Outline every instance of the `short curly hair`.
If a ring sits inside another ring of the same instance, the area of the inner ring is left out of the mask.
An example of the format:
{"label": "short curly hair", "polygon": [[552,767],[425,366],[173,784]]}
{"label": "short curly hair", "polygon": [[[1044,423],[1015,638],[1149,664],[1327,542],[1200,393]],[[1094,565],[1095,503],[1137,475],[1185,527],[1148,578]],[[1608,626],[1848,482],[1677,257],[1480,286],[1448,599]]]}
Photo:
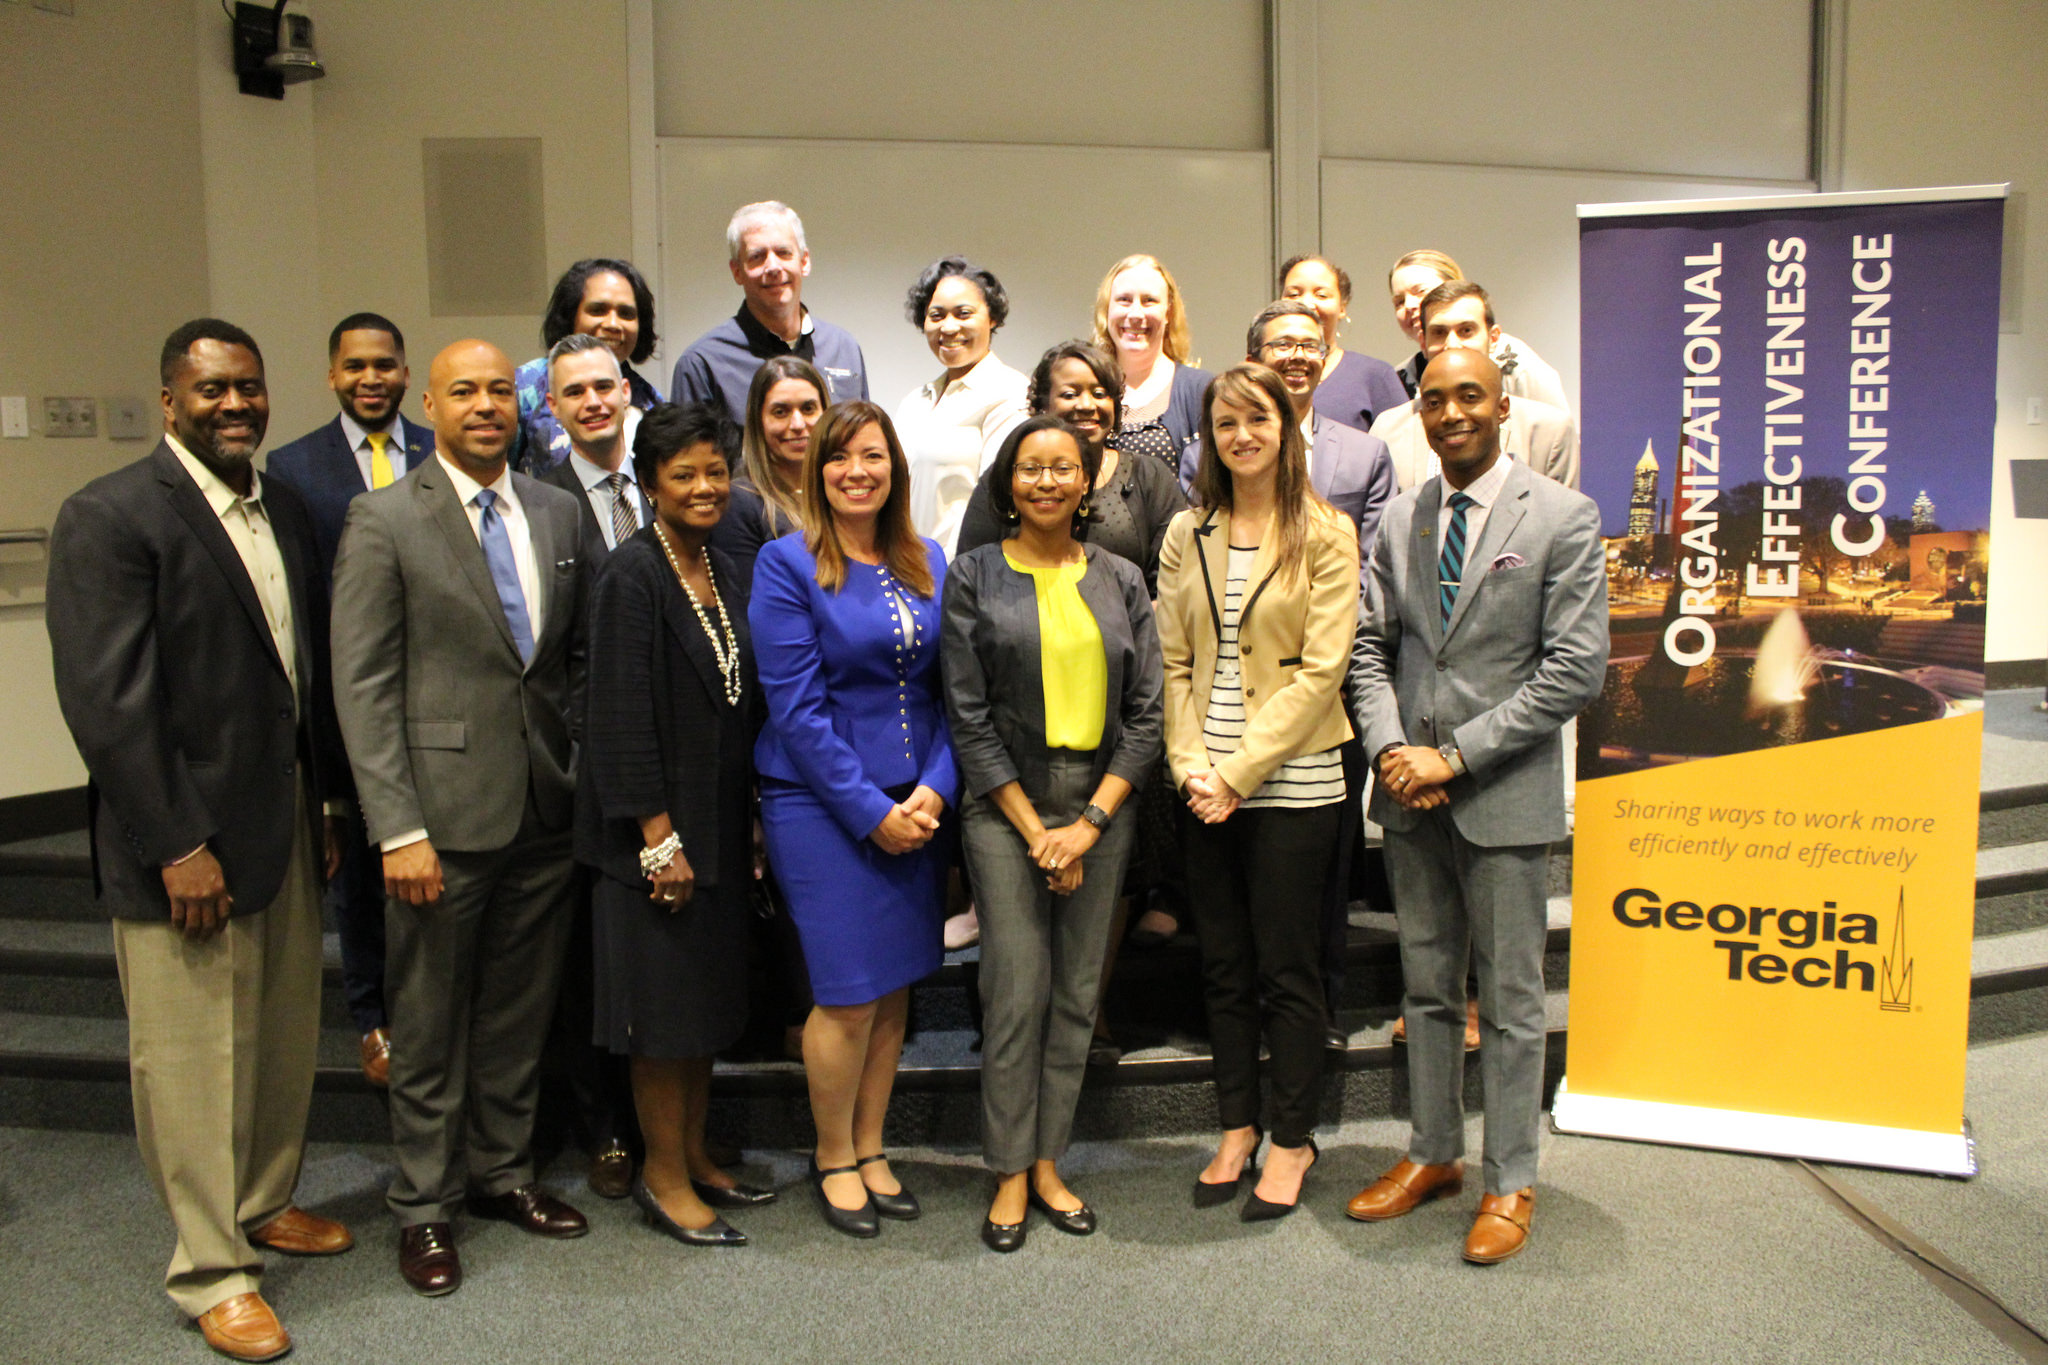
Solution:
{"label": "short curly hair", "polygon": [[925,313],[939,283],[950,276],[960,276],[973,282],[982,293],[988,309],[992,328],[1000,328],[1007,321],[1008,301],[1006,292],[994,273],[969,261],[963,256],[949,255],[934,262],[923,270],[906,295],[905,314],[912,325],[922,328]]}

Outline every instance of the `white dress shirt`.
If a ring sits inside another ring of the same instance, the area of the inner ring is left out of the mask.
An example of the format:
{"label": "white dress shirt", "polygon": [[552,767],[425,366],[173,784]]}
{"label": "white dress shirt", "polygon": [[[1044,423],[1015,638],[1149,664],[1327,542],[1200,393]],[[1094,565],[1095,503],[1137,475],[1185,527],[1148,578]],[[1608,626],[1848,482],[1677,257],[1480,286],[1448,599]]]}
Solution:
{"label": "white dress shirt", "polygon": [[[372,450],[368,430],[357,423],[345,409],[339,416],[341,428],[357,464],[365,489],[373,489]],[[386,456],[391,465],[394,481],[405,476],[408,471],[407,464],[405,425],[402,417],[394,413],[387,430]]]}
{"label": "white dress shirt", "polygon": [[290,591],[283,558],[263,500],[262,476],[252,467],[250,493],[246,498],[234,491],[181,444],[175,436],[167,433],[164,439],[221,523],[248,574],[264,613],[273,643],[291,683],[296,707],[298,694],[296,644]]}
{"label": "white dress shirt", "polygon": [[[616,550],[617,539],[612,519],[613,495],[609,482],[613,472],[595,464],[573,450],[569,458],[570,466],[584,490],[608,549]],[[651,514],[644,496],[635,479],[629,458],[622,458],[620,473],[627,481],[629,505],[634,508],[637,526],[644,527],[650,522]]]}
{"label": "white dress shirt", "polygon": [[[539,578],[529,525],[521,503],[514,492],[510,470],[506,467],[488,487],[497,495],[496,507],[508,533],[520,587],[525,600],[532,637],[537,642],[542,634],[544,608],[539,589]],[[436,459],[449,477],[474,533],[482,545],[481,508],[475,498],[484,487],[436,452]]]}
{"label": "white dress shirt", "polygon": [[[1497,501],[1508,474],[1510,461],[1504,450],[1488,471],[1462,490],[1476,504],[1466,510],[1465,554],[1460,583],[1470,583],[1477,550],[1491,506]],[[1439,555],[1452,518],[1451,498],[1456,491],[1447,482],[1442,485],[1437,527]]]}
{"label": "white dress shirt", "polygon": [[911,507],[913,521],[920,534],[933,538],[951,557],[965,507],[975,485],[1012,429],[1025,419],[1026,376],[1003,363],[991,352],[959,379],[948,383],[943,375],[906,394],[892,416],[912,474]]}

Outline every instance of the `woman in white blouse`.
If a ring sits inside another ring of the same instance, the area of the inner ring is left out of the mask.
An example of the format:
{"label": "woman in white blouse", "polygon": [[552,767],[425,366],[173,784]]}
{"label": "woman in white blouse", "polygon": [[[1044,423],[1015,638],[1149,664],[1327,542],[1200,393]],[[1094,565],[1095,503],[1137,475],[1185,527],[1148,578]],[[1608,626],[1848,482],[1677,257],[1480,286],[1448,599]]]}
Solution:
{"label": "woman in white blouse", "polygon": [[958,256],[946,256],[925,268],[906,298],[906,314],[923,332],[934,356],[943,368],[939,375],[903,397],[892,416],[912,472],[911,511],[917,531],[935,540],[951,556],[968,497],[1009,432],[1026,417],[1026,376],[1003,363],[991,350],[992,337],[1007,319],[1008,297],[994,274]]}

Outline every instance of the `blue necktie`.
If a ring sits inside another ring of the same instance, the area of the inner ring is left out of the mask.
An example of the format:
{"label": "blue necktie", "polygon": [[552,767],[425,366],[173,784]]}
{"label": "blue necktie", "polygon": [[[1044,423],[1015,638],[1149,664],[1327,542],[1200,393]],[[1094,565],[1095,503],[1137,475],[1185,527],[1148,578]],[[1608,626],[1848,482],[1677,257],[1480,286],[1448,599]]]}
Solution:
{"label": "blue necktie", "polygon": [[523,663],[530,662],[534,652],[534,644],[527,604],[519,580],[514,554],[504,522],[494,508],[499,496],[491,489],[481,489],[475,497],[481,511],[480,522],[482,548],[508,624]]}
{"label": "blue necktie", "polygon": [[1452,494],[1450,501],[1452,512],[1444,539],[1439,565],[1440,604],[1442,625],[1447,631],[1461,585],[1466,547],[1468,509],[1477,505],[1476,500],[1461,491]]}

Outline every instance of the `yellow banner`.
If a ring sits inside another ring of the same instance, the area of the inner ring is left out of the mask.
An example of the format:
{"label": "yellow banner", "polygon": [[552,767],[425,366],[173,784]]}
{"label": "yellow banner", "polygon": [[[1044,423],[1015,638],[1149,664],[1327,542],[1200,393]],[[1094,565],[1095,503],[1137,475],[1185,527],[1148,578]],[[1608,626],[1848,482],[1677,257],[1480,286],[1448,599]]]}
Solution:
{"label": "yellow banner", "polygon": [[1679,764],[1579,782],[1574,845],[1568,1085],[1576,1094],[1955,1134],[1962,1126],[1971,967],[1982,716],[1969,714],[1895,728]]}

